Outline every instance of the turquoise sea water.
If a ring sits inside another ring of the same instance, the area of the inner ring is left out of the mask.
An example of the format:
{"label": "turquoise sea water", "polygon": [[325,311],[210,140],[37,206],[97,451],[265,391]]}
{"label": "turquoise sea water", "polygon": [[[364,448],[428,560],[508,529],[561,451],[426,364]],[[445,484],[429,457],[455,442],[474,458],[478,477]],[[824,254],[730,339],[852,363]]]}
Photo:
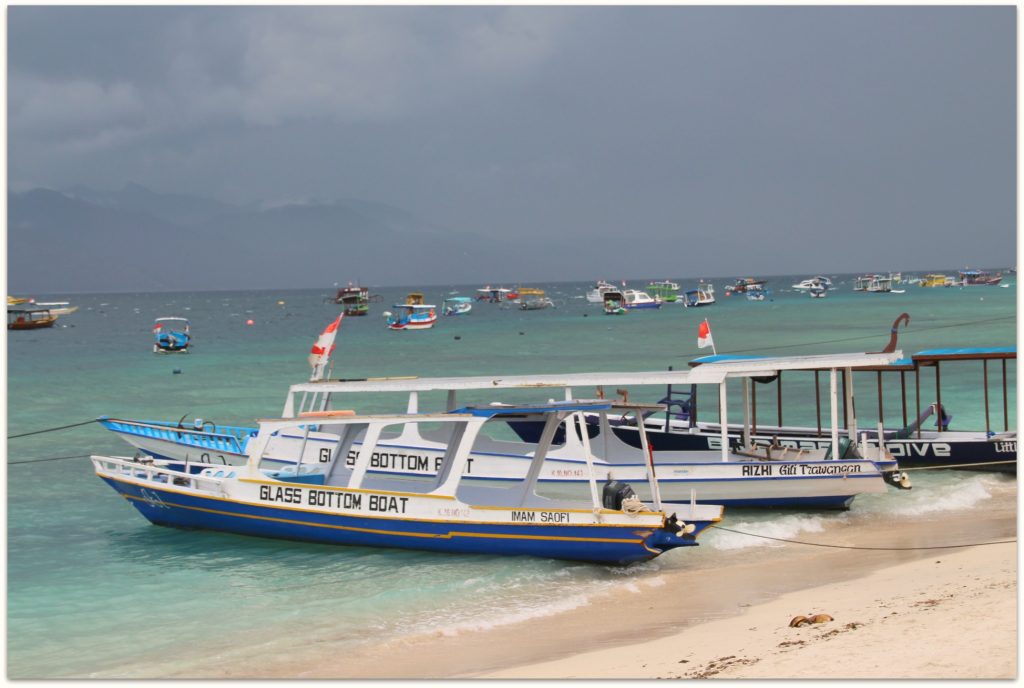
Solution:
{"label": "turquoise sea water", "polygon": [[[648,584],[665,570],[712,565],[716,554],[756,544],[725,532],[710,532],[697,550],[676,550],[645,566],[617,569],[543,560],[463,556],[313,545],[153,527],[96,477],[87,458],[20,463],[90,453],[131,454],[126,445],[96,425],[9,440],[8,479],[8,673],[11,678],[158,676],[244,662],[259,654],[298,654],[325,642],[342,649],[410,633],[473,631],[582,605],[612,586]],[[1016,288],[925,289],[907,285],[905,294],[853,294],[849,275],[823,300],[788,290],[798,278],[772,277],[773,299],[758,303],[724,295],[725,280],[714,280],[718,305],[688,310],[676,304],[612,318],[582,298],[589,284],[540,284],[559,307],[544,311],[518,311],[515,306],[477,303],[469,316],[440,319],[434,331],[386,331],[380,314],[412,288],[370,289],[384,296],[365,318],[344,318],[335,353],[334,377],[496,374],[664,369],[710,352],[696,349],[698,323],[708,317],[719,352],[795,354],[880,350],[894,318],[905,310],[912,323],[899,337],[904,353],[939,347],[1015,345]],[[154,419],[203,418],[226,424],[251,425],[254,418],[279,415],[288,385],[309,378],[305,357],[317,335],[339,310],[319,291],[285,291],[83,295],[69,298],[82,308],[49,330],[8,333],[8,433],[13,435],[109,415]],[[958,472],[914,475],[915,491],[858,498],[848,514],[803,514],[730,510],[726,523],[785,537],[826,527],[832,518],[889,518],[920,510],[968,508],[984,498],[992,477]],[[942,399],[954,416],[953,429],[984,428],[980,362],[942,368]],[[191,318],[196,346],[188,357],[151,354],[153,318],[172,315]],[[810,382],[795,375],[785,381],[785,422],[814,424]],[[857,415],[865,425],[877,415],[873,374],[857,375]],[[999,363],[989,367],[993,430],[1003,429]],[[899,376],[886,380],[885,409],[890,426],[899,421]],[[352,403],[359,412],[398,410],[395,398],[368,396]],[[476,284],[422,290],[437,305],[451,291],[473,296]],[[1016,362],[1009,364],[1009,425],[1016,417]],[[762,418],[775,418],[773,387],[758,400]],[[933,379],[922,375],[922,404],[933,401]],[[425,396],[420,410],[439,409],[444,399]],[[35,295],[41,301],[70,297],[59,295]],[[713,402],[702,417],[714,419]]]}

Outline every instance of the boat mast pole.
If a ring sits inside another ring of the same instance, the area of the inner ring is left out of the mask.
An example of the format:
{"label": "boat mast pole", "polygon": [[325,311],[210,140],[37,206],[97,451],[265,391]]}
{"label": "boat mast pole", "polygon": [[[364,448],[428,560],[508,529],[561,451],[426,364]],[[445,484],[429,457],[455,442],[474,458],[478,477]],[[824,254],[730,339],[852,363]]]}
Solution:
{"label": "boat mast pole", "polygon": [[943,425],[942,418],[944,414],[941,402],[941,386],[940,363],[937,359],[935,362],[935,378],[938,418],[938,432],[943,432]]}

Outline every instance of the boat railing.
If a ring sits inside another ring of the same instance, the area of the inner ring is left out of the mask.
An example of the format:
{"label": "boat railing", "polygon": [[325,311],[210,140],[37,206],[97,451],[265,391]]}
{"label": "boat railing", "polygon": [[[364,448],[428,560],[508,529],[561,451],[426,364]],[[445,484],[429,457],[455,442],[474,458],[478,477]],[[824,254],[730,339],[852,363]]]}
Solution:
{"label": "boat railing", "polygon": [[169,422],[156,421],[152,422],[126,421],[110,418],[100,420],[108,429],[125,434],[156,439],[193,446],[203,449],[241,454],[245,454],[245,446],[251,436],[251,429],[233,426],[224,426],[208,423],[202,427],[213,427],[212,431],[193,427],[182,427]]}
{"label": "boat railing", "polygon": [[[206,469],[198,474],[185,473],[155,464],[151,457],[128,458],[99,456],[93,455],[91,459],[98,472],[109,476],[122,476],[133,480],[152,483],[156,486],[172,486],[188,488],[217,494],[221,492],[221,478],[234,477],[235,471],[229,468]],[[222,475],[215,475],[218,471]]]}

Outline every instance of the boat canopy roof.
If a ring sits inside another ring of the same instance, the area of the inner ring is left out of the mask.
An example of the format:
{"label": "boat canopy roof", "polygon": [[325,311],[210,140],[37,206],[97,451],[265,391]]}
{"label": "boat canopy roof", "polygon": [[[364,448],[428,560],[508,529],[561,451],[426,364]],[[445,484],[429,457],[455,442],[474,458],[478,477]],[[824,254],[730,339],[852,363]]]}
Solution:
{"label": "boat canopy roof", "polygon": [[[937,361],[950,360],[1016,359],[1016,347],[977,347],[972,348],[930,349],[912,354],[910,358],[899,357],[885,363],[874,363],[852,366],[856,370],[862,371],[889,370],[912,370],[916,364],[932,365]],[[689,365],[695,367],[704,364],[755,360],[760,361],[771,361],[772,357],[754,354],[720,354],[700,357],[691,361]],[[868,357],[875,354],[863,354]]]}
{"label": "boat canopy roof", "polygon": [[163,317],[155,319],[155,322],[173,321],[177,321],[186,323],[190,323],[188,319],[181,317]]}
{"label": "boat canopy roof", "polygon": [[[690,362],[690,366],[698,366],[703,364],[729,362],[748,360],[772,360],[770,356],[751,354],[746,355],[728,354],[702,356]],[[852,370],[863,371],[869,371],[882,370],[886,371],[899,370],[912,370],[914,366],[913,360],[908,358],[898,358],[885,363],[879,363],[851,366]],[[808,370],[823,370],[828,368],[814,368]]]}
{"label": "boat canopy roof", "polygon": [[433,309],[437,306],[430,304],[417,304],[402,303],[398,304],[394,304],[393,308],[418,309]]}
{"label": "boat canopy roof", "polygon": [[330,393],[440,391],[483,389],[571,388],[576,387],[647,385],[717,384],[729,377],[757,377],[774,374],[781,370],[816,370],[836,368],[854,368],[871,365],[883,365],[899,359],[903,353],[898,351],[890,354],[870,354],[862,353],[809,356],[742,358],[703,365],[690,370],[633,372],[605,372],[496,376],[371,378],[346,380],[325,380],[292,385],[289,391],[293,394],[301,392]]}
{"label": "boat canopy roof", "polygon": [[943,360],[974,360],[997,359],[1016,359],[1016,346],[1010,347],[955,348],[943,349],[931,349],[918,352],[912,355],[913,361],[921,363],[928,364]]}
{"label": "boat canopy roof", "polygon": [[460,303],[471,303],[475,300],[471,297],[459,296],[445,298],[444,300],[445,302]]}

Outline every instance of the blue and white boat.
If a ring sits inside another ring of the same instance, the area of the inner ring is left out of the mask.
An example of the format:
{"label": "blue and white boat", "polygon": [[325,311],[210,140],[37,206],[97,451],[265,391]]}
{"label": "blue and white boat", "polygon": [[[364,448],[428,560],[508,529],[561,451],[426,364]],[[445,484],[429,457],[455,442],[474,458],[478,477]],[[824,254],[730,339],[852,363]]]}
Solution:
{"label": "blue and white boat", "polygon": [[457,296],[446,298],[442,304],[444,316],[453,316],[464,315],[470,313],[472,309],[473,299],[469,297]]}
{"label": "blue and white boat", "polygon": [[626,289],[622,292],[624,299],[623,305],[627,310],[646,309],[657,309],[661,307],[663,303],[659,296],[652,297],[645,291],[630,289]]}
{"label": "blue and white boat", "polygon": [[[607,414],[613,406],[608,401],[531,406],[468,408],[441,414],[359,416],[349,412],[261,421],[256,435],[249,443],[246,464],[232,467],[192,466],[147,458],[92,456],[95,472],[153,524],[301,541],[495,555],[526,555],[616,565],[648,560],[670,549],[695,545],[700,532],[722,519],[722,507],[691,503],[663,511],[650,459],[647,472],[653,505],[643,504],[628,485],[610,477],[600,484],[588,455],[588,501],[555,499],[537,494],[538,481],[556,425],[583,423],[581,412]],[[485,422],[511,419],[532,419],[545,424],[544,438],[517,480],[485,487],[466,483],[472,448]],[[386,475],[371,471],[373,459],[380,454],[379,438],[388,426],[406,427],[411,422],[440,424],[451,439],[431,475]],[[337,437],[329,451],[312,462],[301,461],[285,469],[265,464],[273,438],[292,432],[307,438],[314,429]],[[354,461],[345,460],[355,450]]]}
{"label": "blue and white boat", "polygon": [[154,353],[189,353],[189,348],[191,343],[190,320],[179,317],[163,317],[155,320],[153,331],[155,341],[153,347]]}
{"label": "blue and white boat", "polygon": [[805,279],[798,283],[792,285],[792,289],[800,291],[812,291],[819,289],[830,290],[834,288],[832,282],[827,276],[817,275],[813,277]]}
{"label": "blue and white boat", "polygon": [[689,290],[683,293],[683,305],[686,307],[695,307],[708,306],[712,305],[716,302],[713,285],[701,282],[697,289]]}
{"label": "blue and white boat", "polygon": [[386,319],[387,327],[392,330],[419,330],[432,328],[437,321],[436,306],[432,304],[425,304],[423,294],[419,292],[413,292],[408,295],[405,304],[394,304],[395,312],[386,311],[382,314]]}
{"label": "blue and white boat", "polygon": [[[402,393],[408,413],[417,412],[419,392],[447,392],[446,409],[456,408],[455,399],[458,390],[486,390],[489,396],[504,390],[563,390],[567,399],[575,388],[617,389],[635,386],[714,385],[721,399],[728,399],[727,379],[743,384],[745,411],[741,441],[733,441],[723,432],[700,451],[680,451],[652,446],[662,498],[675,504],[689,501],[694,490],[700,502],[730,505],[847,508],[857,494],[887,491],[887,483],[901,483],[897,462],[889,454],[840,437],[837,416],[833,414],[833,431],[815,447],[766,447],[752,441],[749,399],[751,379],[775,375],[780,369],[841,370],[857,365],[882,364],[895,360],[895,354],[848,354],[840,355],[725,361],[688,371],[660,371],[644,373],[580,373],[557,375],[385,379],[311,382],[292,386],[282,415],[331,413],[332,403],[341,398],[357,403],[361,394]],[[586,495],[586,455],[592,455],[595,467],[630,482],[643,478],[647,469],[634,444],[621,437],[610,421],[603,427],[593,427],[590,451],[578,434],[559,431],[538,482],[554,495],[568,497]],[[253,431],[243,428],[174,427],[168,424],[104,418],[104,425],[147,454],[181,463],[243,463]],[[398,432],[378,439],[380,450],[369,470],[394,476],[432,474],[451,437],[410,423]],[[480,438],[467,465],[467,479],[482,486],[502,484],[520,479],[540,437],[538,423],[517,423],[538,429],[524,443]],[[314,429],[307,435],[282,433],[272,438],[265,458],[279,466],[318,462],[320,457],[331,454],[340,437]],[[665,408],[657,405],[642,408],[651,415]],[[637,486],[640,497],[648,497],[642,485]],[[726,404],[718,410],[724,418]],[[613,420],[622,425],[621,414]]]}

